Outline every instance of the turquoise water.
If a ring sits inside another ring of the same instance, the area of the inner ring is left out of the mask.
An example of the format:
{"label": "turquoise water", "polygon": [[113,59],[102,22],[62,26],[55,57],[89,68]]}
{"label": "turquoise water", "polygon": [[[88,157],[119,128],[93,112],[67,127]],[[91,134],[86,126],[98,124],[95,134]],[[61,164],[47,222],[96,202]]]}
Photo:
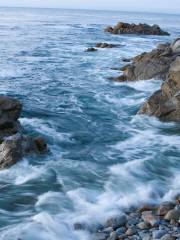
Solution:
{"label": "turquoise water", "polygon": [[[121,12],[85,11],[41,9],[16,9],[0,8],[0,35],[1,39],[0,48],[0,93],[16,97],[22,101],[24,106],[23,112],[20,120],[26,132],[31,135],[41,134],[47,139],[50,151],[47,155],[28,157],[11,168],[0,172],[0,240],[85,240],[90,239],[87,232],[74,232],[73,223],[82,222],[91,226],[97,223],[102,223],[107,217],[120,212],[125,208],[143,202],[158,201],[170,199],[176,194],[180,187],[179,171],[180,167],[180,125],[173,123],[163,123],[153,118],[135,115],[139,108],[148,96],[161,86],[161,81],[153,80],[130,83],[112,83],[106,78],[120,74],[111,68],[123,66],[122,58],[127,58],[152,49],[160,42],[169,41],[180,34],[180,19],[178,15],[149,14]],[[104,27],[115,24],[119,21],[155,23],[171,33],[171,37],[143,36],[114,36],[103,32]],[[98,42],[107,42],[121,44],[120,48],[106,49],[101,49],[97,52],[91,53],[84,52],[85,48],[93,46]]]}

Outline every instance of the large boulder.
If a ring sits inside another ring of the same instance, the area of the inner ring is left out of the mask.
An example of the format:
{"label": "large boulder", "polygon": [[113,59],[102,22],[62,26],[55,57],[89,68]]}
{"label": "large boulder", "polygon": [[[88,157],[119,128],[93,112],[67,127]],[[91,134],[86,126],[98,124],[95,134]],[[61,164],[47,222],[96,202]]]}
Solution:
{"label": "large boulder", "polygon": [[151,116],[155,116],[163,120],[174,121],[180,121],[180,57],[177,57],[173,63],[171,65],[166,81],[162,84],[161,89],[153,94],[145,103],[141,108],[139,112],[141,114],[146,114]]}
{"label": "large boulder", "polygon": [[17,100],[13,98],[4,96],[0,96],[0,169],[6,168],[11,166],[18,162],[24,156],[28,154],[32,154],[34,153],[38,154],[43,152],[47,150],[47,145],[44,139],[40,136],[34,138],[34,137],[23,135],[22,128],[18,119],[20,116],[22,108],[22,104]]}
{"label": "large boulder", "polygon": [[178,53],[174,53],[171,48],[170,44],[161,44],[157,46],[157,48],[147,53],[146,52],[141,54],[137,56],[132,59],[132,63],[127,65],[120,69],[123,71],[123,75],[119,77],[115,78],[113,78],[113,80],[118,81],[132,81],[141,80],[156,79],[160,79],[165,80],[171,64],[176,58],[178,55]]}
{"label": "large boulder", "polygon": [[18,119],[20,115],[22,107],[22,104],[17,100],[13,98],[4,96],[0,96],[0,142],[2,142],[3,138],[6,137],[10,136],[17,133],[20,129],[20,125],[18,121]]}
{"label": "large boulder", "polygon": [[151,25],[145,24],[141,24],[143,23],[137,24],[132,24],[121,22],[118,23],[118,24],[113,27],[112,26],[108,26],[105,30],[105,32],[108,32],[114,34],[133,34],[150,35],[162,35],[160,36],[167,35],[171,35],[168,32],[164,31],[157,25],[149,26]]}

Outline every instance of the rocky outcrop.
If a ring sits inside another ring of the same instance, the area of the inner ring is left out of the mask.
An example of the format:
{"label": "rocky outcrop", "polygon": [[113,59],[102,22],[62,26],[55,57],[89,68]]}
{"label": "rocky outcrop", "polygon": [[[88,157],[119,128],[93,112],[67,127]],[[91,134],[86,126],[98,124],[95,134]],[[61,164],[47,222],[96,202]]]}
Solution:
{"label": "rocky outcrop", "polygon": [[157,25],[149,26],[151,25],[145,24],[141,24],[143,23],[137,24],[132,24],[121,22],[119,22],[116,26],[112,27],[112,26],[107,27],[105,30],[105,32],[108,32],[114,34],[133,34],[150,35],[158,35],[162,36],[167,35],[171,35],[168,32],[164,31]]}
{"label": "rocky outcrop", "polygon": [[3,138],[6,137],[10,136],[17,133],[20,129],[21,128],[18,119],[20,115],[22,107],[22,104],[17,100],[10,97],[2,96],[0,96],[0,142],[2,142]]}
{"label": "rocky outcrop", "polygon": [[4,96],[0,96],[0,169],[6,168],[11,166],[18,162],[24,156],[31,153],[41,153],[47,149],[47,145],[44,139],[41,137],[32,138],[32,137],[24,135],[22,128],[18,119],[20,115],[22,108],[22,104],[16,99]]}
{"label": "rocky outcrop", "polygon": [[163,120],[172,121],[180,121],[180,57],[177,57],[176,59],[171,65],[166,81],[162,84],[161,89],[153,94],[141,108],[139,112],[139,114],[146,114],[148,115],[157,117]]}
{"label": "rocky outcrop", "polygon": [[113,80],[118,81],[129,81],[144,80],[153,79],[151,78],[165,80],[169,70],[171,64],[176,58],[180,53],[178,46],[179,46],[180,42],[177,41],[171,45],[167,43],[168,44],[159,44],[156,49],[155,49],[150,52],[146,53],[146,52],[141,54],[137,56],[132,59],[132,63],[125,66],[120,69],[124,72],[121,76],[111,79]]}

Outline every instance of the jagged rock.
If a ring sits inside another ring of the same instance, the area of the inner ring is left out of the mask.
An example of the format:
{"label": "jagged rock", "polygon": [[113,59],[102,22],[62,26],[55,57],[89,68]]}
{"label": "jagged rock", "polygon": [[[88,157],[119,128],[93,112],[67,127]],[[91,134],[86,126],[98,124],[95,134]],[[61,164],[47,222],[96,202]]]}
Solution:
{"label": "jagged rock", "polygon": [[22,145],[22,136],[18,134],[16,135],[15,135],[6,139],[0,146],[0,169],[6,168],[11,166],[18,162],[23,156]]}
{"label": "jagged rock", "polygon": [[112,27],[113,26],[108,26],[105,30],[105,32],[108,32],[114,34],[133,34],[150,35],[170,35],[169,33],[164,31],[157,25],[149,26],[151,25],[145,24],[141,24],[143,23],[137,24],[132,24],[121,22],[119,22],[116,26]]}
{"label": "jagged rock", "polygon": [[141,54],[137,56],[132,59],[132,63],[125,66],[121,68],[121,72],[122,70],[124,74],[119,77],[113,79],[113,80],[118,81],[129,81],[144,80],[153,79],[151,78],[165,80],[169,70],[171,63],[176,59],[177,55],[177,53],[173,53],[170,44],[164,44],[160,46],[159,46],[155,49],[150,52],[146,53],[146,52]]}
{"label": "jagged rock", "polygon": [[20,115],[22,107],[22,104],[17,100],[10,97],[2,96],[0,96],[0,142],[2,142],[4,138],[15,134],[19,131],[20,131],[20,124],[18,121],[18,119]]}
{"label": "jagged rock", "polygon": [[141,108],[139,112],[141,114],[146,114],[151,116],[155,116],[163,120],[174,121],[180,121],[180,57],[177,57],[176,59],[171,65],[169,72],[169,74],[166,80],[162,85],[160,90],[154,93]]}
{"label": "jagged rock", "polygon": [[6,168],[11,166],[18,162],[24,156],[31,153],[39,153],[44,152],[47,148],[47,144],[44,139],[40,136],[34,138],[29,136],[23,135],[22,128],[18,119],[20,116],[22,108],[22,104],[17,100],[13,98],[5,96],[0,96],[0,169]]}

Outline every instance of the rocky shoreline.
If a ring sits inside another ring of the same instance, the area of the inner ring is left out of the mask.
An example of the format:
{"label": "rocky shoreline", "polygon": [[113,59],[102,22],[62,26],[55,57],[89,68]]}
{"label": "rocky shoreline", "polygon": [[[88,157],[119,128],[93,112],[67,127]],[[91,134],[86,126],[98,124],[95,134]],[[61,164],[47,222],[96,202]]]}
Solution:
{"label": "rocky shoreline", "polygon": [[22,103],[18,100],[10,97],[4,96],[0,96],[0,169],[8,168],[15,164],[19,161],[25,156],[31,154],[38,154],[43,152],[47,150],[47,145],[44,139],[40,136],[34,137],[28,136],[23,133],[23,128],[18,120],[20,116],[22,109]]}
{"label": "rocky shoreline", "polygon": [[170,202],[164,202],[158,205],[145,205],[140,208],[131,209],[126,211],[122,214],[108,219],[105,224],[100,227],[97,232],[93,234],[92,240],[153,240],[159,239],[164,240],[173,240],[180,239],[180,194],[174,201]]}
{"label": "rocky shoreline", "polygon": [[[120,69],[124,73],[119,77],[110,79],[118,82],[130,81],[148,80],[152,79],[163,80],[161,89],[154,93],[143,105],[138,112],[138,114],[144,114],[157,117],[161,120],[180,122],[180,38],[178,38],[171,43],[158,44],[157,48],[147,53],[143,53],[131,59],[124,59],[123,61],[129,63]],[[92,235],[92,240],[154,240],[158,239],[163,240],[180,240],[180,194],[173,202],[164,202],[158,205],[145,205],[138,209],[136,208],[125,211],[123,215],[114,216],[106,221],[106,223],[100,226]],[[114,34],[130,34],[134,33],[150,35],[154,33],[153,28],[158,29],[157,35],[169,35],[168,33],[164,32],[159,27],[146,27],[149,25],[133,25],[120,23],[113,28],[109,26],[105,31]],[[76,223],[74,226],[75,230],[81,230],[86,229],[86,226],[80,223]],[[142,30],[144,28],[148,31]]]}

